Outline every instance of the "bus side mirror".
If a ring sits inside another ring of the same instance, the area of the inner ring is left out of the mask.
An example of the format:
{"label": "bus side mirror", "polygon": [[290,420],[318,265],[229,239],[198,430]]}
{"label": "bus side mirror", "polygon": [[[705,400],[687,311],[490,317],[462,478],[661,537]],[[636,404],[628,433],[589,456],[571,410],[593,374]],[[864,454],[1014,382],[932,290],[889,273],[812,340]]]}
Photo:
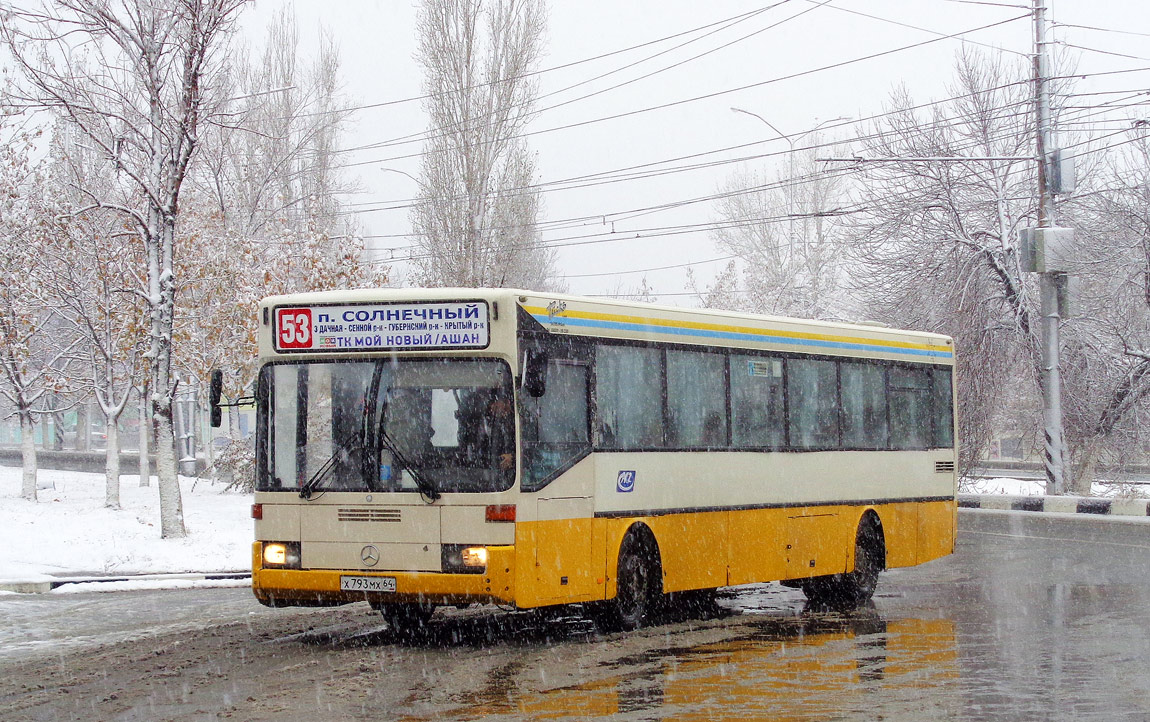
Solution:
{"label": "bus side mirror", "polygon": [[219,369],[213,369],[210,377],[209,392],[210,420],[212,428],[219,428],[222,424],[222,411],[220,405],[222,395],[223,377],[223,372]]}
{"label": "bus side mirror", "polygon": [[530,396],[538,398],[544,395],[546,391],[546,370],[549,357],[546,351],[535,349],[530,349],[525,352],[524,366],[522,373],[522,390]]}

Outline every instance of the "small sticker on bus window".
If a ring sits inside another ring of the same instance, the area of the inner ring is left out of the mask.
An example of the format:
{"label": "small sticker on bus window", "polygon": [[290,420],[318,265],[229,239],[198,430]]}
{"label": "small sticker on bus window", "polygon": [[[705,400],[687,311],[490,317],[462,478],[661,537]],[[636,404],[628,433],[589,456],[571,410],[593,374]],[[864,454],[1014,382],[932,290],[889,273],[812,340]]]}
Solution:
{"label": "small sticker on bus window", "polygon": [[782,378],[782,362],[778,359],[754,359],[747,361],[748,375],[754,377]]}
{"label": "small sticker on bus window", "polygon": [[636,479],[636,472],[633,470],[619,470],[617,480],[617,491],[626,493],[633,491]]}
{"label": "small sticker on bus window", "polygon": [[392,466],[389,464],[381,464],[379,468],[379,481],[388,481],[391,479],[392,471]]}

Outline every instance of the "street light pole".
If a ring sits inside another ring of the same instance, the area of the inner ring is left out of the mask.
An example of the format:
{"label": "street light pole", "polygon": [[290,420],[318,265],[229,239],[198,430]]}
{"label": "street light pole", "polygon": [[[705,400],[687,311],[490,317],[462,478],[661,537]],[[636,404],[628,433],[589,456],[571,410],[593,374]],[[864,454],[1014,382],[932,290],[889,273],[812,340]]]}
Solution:
{"label": "street light pole", "polygon": [[[731,112],[742,113],[754,117],[763,123],[788,143],[788,171],[787,194],[788,240],[793,250],[796,241],[794,229],[795,215],[794,201],[795,181],[795,143],[802,138],[815,132],[829,123],[851,120],[849,117],[841,116],[820,122],[815,127],[795,135],[786,135],[759,114],[737,107],[730,107]],[[804,233],[803,244],[805,253],[806,234]]]}

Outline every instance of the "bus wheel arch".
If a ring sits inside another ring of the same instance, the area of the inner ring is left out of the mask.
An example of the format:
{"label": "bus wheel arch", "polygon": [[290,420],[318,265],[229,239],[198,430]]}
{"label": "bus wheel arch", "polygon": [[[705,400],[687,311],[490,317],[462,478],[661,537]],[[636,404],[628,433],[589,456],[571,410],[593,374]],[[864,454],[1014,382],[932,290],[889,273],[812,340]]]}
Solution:
{"label": "bus wheel arch", "polygon": [[853,608],[867,603],[875,593],[879,572],[886,568],[886,554],[885,537],[880,518],[875,510],[867,509],[862,515],[856,528],[853,569],[849,572],[812,578],[802,584],[803,591],[811,602],[838,608]]}

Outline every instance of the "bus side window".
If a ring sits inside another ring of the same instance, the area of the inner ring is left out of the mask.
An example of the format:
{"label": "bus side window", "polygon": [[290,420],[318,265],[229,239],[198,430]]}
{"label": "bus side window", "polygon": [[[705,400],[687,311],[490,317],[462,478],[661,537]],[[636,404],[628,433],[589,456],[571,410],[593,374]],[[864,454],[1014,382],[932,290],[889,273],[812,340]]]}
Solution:
{"label": "bus side window", "polygon": [[599,415],[600,445],[604,448],[631,449],[660,448],[664,447],[663,411],[662,350],[653,348],[600,345],[596,351],[596,403]]}
{"label": "bus side window", "polygon": [[940,448],[954,447],[952,373],[951,369],[947,368],[936,367],[933,371],[934,420],[933,431],[933,446]]}
{"label": "bus side window", "polygon": [[726,382],[725,372],[726,357],[720,354],[704,352],[667,350],[667,398],[669,415],[668,446],[672,448],[726,447],[727,443]]}
{"label": "bus side window", "polygon": [[894,366],[889,369],[891,436],[893,449],[925,449],[931,447],[931,403],[929,370],[922,368],[910,368]]}
{"label": "bus side window", "polygon": [[873,363],[859,363],[842,361],[840,365],[843,447],[847,449],[887,449],[889,442],[889,431],[885,371],[883,366]]}
{"label": "bus side window", "polygon": [[785,444],[783,379],[784,359],[764,356],[732,354],[729,358],[732,446],[742,448],[780,448]]}
{"label": "bus side window", "polygon": [[827,449],[838,447],[838,424],[837,365],[835,361],[804,358],[790,360],[787,365],[788,402],[790,446],[807,449]]}

